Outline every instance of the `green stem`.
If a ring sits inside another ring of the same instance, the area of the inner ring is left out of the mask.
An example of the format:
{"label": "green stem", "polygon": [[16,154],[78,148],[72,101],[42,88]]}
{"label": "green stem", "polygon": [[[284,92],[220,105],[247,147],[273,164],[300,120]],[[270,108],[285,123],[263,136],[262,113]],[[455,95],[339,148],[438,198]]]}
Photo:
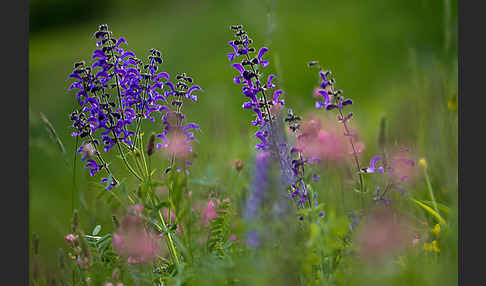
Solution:
{"label": "green stem", "polygon": [[116,139],[118,148],[123,161],[128,169],[135,177],[141,181],[143,181],[143,179],[138,173],[134,171],[130,164],[128,162],[123,151],[116,135],[115,133],[115,135]]}
{"label": "green stem", "polygon": [[[167,231],[167,235],[169,247],[173,255],[177,265],[181,264],[180,263],[175,247],[173,242],[171,234]],[[164,219],[163,218],[161,211],[159,209],[158,213],[161,221],[165,230],[167,230],[167,227]]]}
{"label": "green stem", "polygon": [[435,198],[431,183],[426,168],[424,168],[425,179],[427,184],[427,186],[431,200],[433,204],[434,210],[439,214],[440,214],[438,210],[437,204]]}

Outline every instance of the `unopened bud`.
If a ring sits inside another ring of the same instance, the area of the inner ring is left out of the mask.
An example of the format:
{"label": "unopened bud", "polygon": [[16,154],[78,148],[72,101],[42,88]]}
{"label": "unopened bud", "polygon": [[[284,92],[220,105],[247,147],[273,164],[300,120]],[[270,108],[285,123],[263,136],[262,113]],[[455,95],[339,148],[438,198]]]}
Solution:
{"label": "unopened bud", "polygon": [[234,165],[235,168],[237,172],[240,172],[244,166],[244,163],[240,160],[235,160]]}
{"label": "unopened bud", "polygon": [[146,149],[148,156],[150,156],[154,153],[155,149],[155,136],[156,135],[152,134],[149,139]]}

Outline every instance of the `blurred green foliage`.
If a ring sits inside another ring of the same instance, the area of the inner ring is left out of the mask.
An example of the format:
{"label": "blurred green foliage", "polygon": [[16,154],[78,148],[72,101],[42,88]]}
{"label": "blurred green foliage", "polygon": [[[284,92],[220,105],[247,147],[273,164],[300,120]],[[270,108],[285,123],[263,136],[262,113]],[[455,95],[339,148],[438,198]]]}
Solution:
{"label": "blurred green foliage", "polygon": [[[195,148],[198,155],[193,170],[193,193],[205,199],[211,192],[233,197],[243,196],[241,182],[235,182],[231,168],[233,160],[239,159],[246,163],[245,172],[250,173],[255,138],[251,138],[250,114],[240,108],[244,98],[232,80],[234,72],[225,56],[231,49],[226,43],[232,36],[228,25],[241,23],[246,26],[257,46],[268,45],[271,65],[267,68],[278,76],[277,85],[285,91],[286,104],[301,115],[314,110],[313,89],[317,84],[316,72],[305,67],[308,61],[319,60],[324,67],[332,70],[343,93],[353,99],[354,124],[367,147],[363,155],[365,162],[376,153],[380,118],[385,115],[389,128],[389,141],[410,145],[418,156],[427,158],[432,184],[435,188],[438,201],[457,211],[457,109],[451,108],[451,102],[457,102],[457,1],[420,0],[402,1],[379,0],[371,1],[222,1],[212,0],[162,1],[30,1],[29,76],[29,135],[30,233],[39,233],[41,266],[44,270],[53,269],[56,263],[58,247],[64,247],[63,237],[68,231],[73,208],[79,208],[82,223],[87,230],[101,223],[105,232],[113,231],[110,206],[95,198],[98,192],[79,159],[73,163],[76,142],[72,137],[68,115],[74,108],[74,96],[66,89],[73,62],[83,59],[88,61],[95,46],[92,34],[100,23],[107,23],[115,34],[126,38],[130,49],[140,58],[148,56],[148,49],[153,47],[161,50],[164,60],[161,70],[172,73],[187,72],[203,89],[198,103],[187,107],[187,116],[201,126],[203,132],[197,135],[200,142]],[[419,259],[403,271],[391,270],[381,276],[374,270],[365,269],[348,285],[373,285],[379,279],[383,285],[453,285],[457,275],[457,231],[444,243],[449,255],[444,264],[423,268]],[[326,170],[321,175],[320,191],[328,204],[341,201],[340,194],[333,193],[337,183],[332,171]],[[52,124],[67,150],[68,164],[64,163],[61,153],[42,122],[40,112],[44,113]],[[428,200],[425,182],[419,182],[413,195],[419,199]],[[450,214],[452,228],[457,225],[457,216]],[[148,131],[161,128],[154,123]]]}

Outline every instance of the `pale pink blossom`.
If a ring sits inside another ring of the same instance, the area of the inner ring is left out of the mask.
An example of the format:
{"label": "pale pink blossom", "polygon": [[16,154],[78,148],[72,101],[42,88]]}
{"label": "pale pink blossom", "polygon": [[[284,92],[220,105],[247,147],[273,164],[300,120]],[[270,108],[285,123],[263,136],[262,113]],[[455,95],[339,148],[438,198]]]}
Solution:
{"label": "pale pink blossom", "polygon": [[417,163],[416,157],[412,153],[410,149],[405,147],[395,147],[391,154],[387,159],[389,173],[395,181],[403,182],[408,181],[408,182],[412,181],[419,175],[416,161]]}
{"label": "pale pink blossom", "polygon": [[70,245],[71,245],[75,242],[73,241],[77,241],[79,237],[78,235],[69,234],[64,237],[64,238],[66,242]]}
{"label": "pale pink blossom", "polygon": [[217,216],[215,204],[214,204],[213,200],[209,200],[207,205],[204,211],[203,212],[203,223],[205,224]]}
{"label": "pale pink blossom", "polygon": [[344,127],[335,122],[327,123],[324,127],[320,117],[311,114],[306,121],[303,122],[301,126],[301,133],[298,137],[295,146],[299,150],[300,150],[305,158],[311,160],[325,160],[334,163],[342,163],[354,153],[349,137],[352,136],[354,146],[357,154],[363,151],[365,147],[363,143],[357,140],[357,134],[345,134]]}
{"label": "pale pink blossom", "polygon": [[121,255],[127,258],[128,263],[139,263],[149,261],[153,261],[160,253],[160,247],[159,240],[156,235],[150,232],[143,224],[143,221],[138,217],[130,214],[123,217],[123,218],[120,226],[114,234],[112,240],[114,249]]}
{"label": "pale pink blossom", "polygon": [[192,147],[190,141],[184,133],[180,131],[171,131],[167,136],[167,143],[162,146],[165,147],[165,151],[169,156],[173,156],[177,158],[182,159],[187,158],[192,151]]}
{"label": "pale pink blossom", "polygon": [[136,204],[134,207],[135,210],[140,213],[142,212],[144,208],[142,204]]}
{"label": "pale pink blossom", "polygon": [[[207,205],[203,212],[203,224],[206,224],[211,220],[218,216],[217,212],[216,211],[216,206],[212,199],[210,200],[209,200]],[[225,202],[230,202],[230,198],[226,198],[222,200],[223,204]],[[221,205],[221,201],[218,199],[216,199],[217,204],[218,206]]]}
{"label": "pale pink blossom", "polygon": [[393,212],[389,209],[382,208],[374,211],[367,220],[360,227],[357,233],[357,238],[356,240],[359,254],[361,258],[370,262],[379,262],[384,258],[396,254],[405,248],[410,243],[412,235],[410,231],[410,226],[404,218]]}

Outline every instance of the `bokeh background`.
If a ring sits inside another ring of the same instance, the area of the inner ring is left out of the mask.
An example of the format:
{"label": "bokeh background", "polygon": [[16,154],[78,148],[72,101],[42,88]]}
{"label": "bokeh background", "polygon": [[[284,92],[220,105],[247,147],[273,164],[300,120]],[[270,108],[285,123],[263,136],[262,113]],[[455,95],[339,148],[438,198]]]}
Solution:
{"label": "bokeh background", "polygon": [[[244,98],[232,80],[234,73],[226,57],[231,48],[225,43],[232,39],[230,24],[243,24],[258,47],[265,45],[270,48],[270,70],[278,76],[278,86],[284,90],[286,103],[302,116],[313,110],[314,102],[312,91],[317,83],[316,72],[306,67],[308,61],[317,60],[326,68],[332,70],[344,95],[354,99],[355,124],[359,129],[361,138],[367,146],[363,156],[368,159],[375,153],[380,119],[385,116],[388,123],[390,140],[408,144],[418,156],[427,157],[432,181],[437,190],[438,200],[450,206],[457,206],[457,0],[413,0],[333,1],[253,0],[235,1],[221,0],[139,1],[51,0],[30,0],[29,85],[30,235],[38,233],[43,268],[50,269],[56,264],[58,247],[64,247],[63,236],[68,232],[73,208],[78,208],[87,230],[100,223],[109,229],[110,209],[96,198],[92,180],[78,159],[74,165],[75,140],[71,136],[69,113],[74,109],[75,101],[67,80],[75,61],[88,60],[96,47],[92,35],[99,25],[106,22],[117,37],[125,37],[131,50],[144,59],[151,47],[161,51],[164,59],[161,69],[172,74],[186,72],[203,88],[198,102],[186,108],[187,116],[199,123],[202,129],[196,149],[198,156],[192,177],[205,179],[198,189],[201,193],[224,189],[233,160],[251,161],[254,141],[251,137],[250,113],[240,108]],[[66,157],[62,154],[39,117],[43,112],[56,130],[66,150]]]}

